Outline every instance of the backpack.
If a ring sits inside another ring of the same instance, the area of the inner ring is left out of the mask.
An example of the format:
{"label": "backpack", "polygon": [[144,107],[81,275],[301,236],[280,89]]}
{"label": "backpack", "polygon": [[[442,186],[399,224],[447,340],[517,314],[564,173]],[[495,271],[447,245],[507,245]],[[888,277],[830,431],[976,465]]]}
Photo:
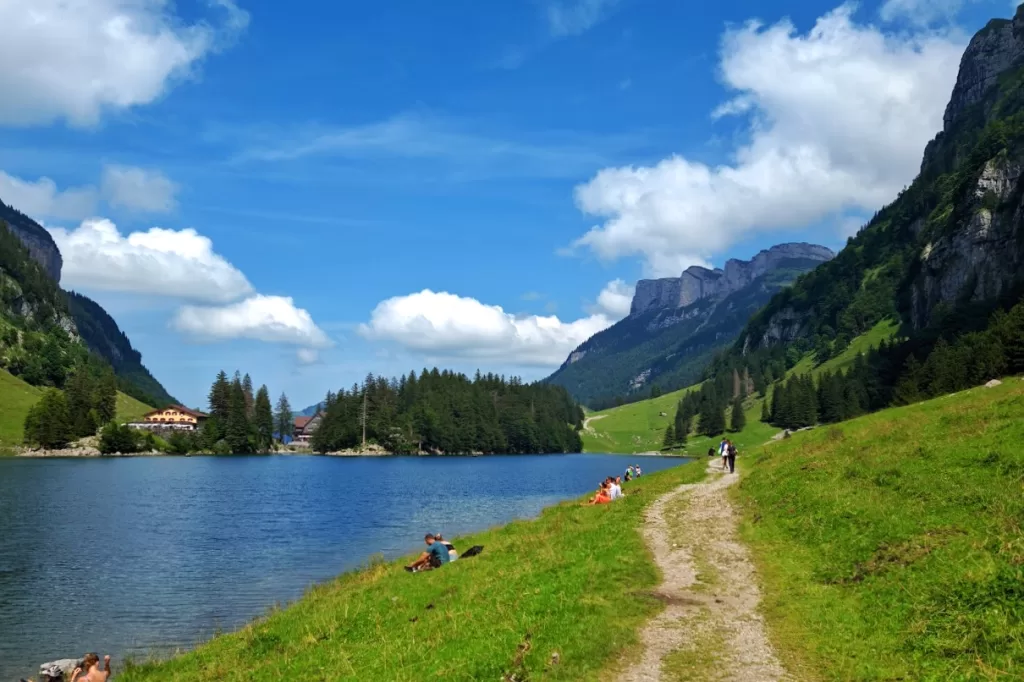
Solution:
{"label": "backpack", "polygon": [[459,557],[463,559],[475,556],[479,554],[483,551],[484,547],[478,545],[470,548],[464,553]]}

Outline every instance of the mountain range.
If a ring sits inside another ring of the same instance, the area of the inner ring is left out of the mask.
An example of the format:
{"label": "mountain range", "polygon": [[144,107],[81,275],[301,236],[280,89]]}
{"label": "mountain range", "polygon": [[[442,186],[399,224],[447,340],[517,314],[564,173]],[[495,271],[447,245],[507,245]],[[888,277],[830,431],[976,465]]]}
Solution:
{"label": "mountain range", "polygon": [[731,259],[720,270],[691,265],[678,277],[637,282],[629,316],[581,344],[547,381],[564,386],[577,399],[595,409],[610,405],[613,401],[650,393],[652,387],[667,391],[691,384],[698,379],[713,354],[729,346],[753,314],[799,276],[832,259],[835,254],[826,247],[804,243],[786,243],[762,251],[748,261]]}
{"label": "mountain range", "polygon": [[[6,338],[0,345],[0,365],[18,375],[29,369],[44,383],[53,383],[53,377],[42,376],[47,372],[35,368],[35,357],[45,353],[46,339],[29,333],[54,328],[62,329],[67,338],[56,340],[56,344],[81,344],[112,367],[117,375],[119,388],[125,393],[149,405],[160,406],[176,402],[142,363],[141,355],[109,314],[96,302],[81,294],[61,290],[59,286],[63,261],[60,251],[49,232],[28,216],[0,201],[0,226],[4,225],[17,242],[4,245],[0,270],[0,318],[7,318],[12,327],[3,326]],[[21,256],[18,241],[24,249]]]}

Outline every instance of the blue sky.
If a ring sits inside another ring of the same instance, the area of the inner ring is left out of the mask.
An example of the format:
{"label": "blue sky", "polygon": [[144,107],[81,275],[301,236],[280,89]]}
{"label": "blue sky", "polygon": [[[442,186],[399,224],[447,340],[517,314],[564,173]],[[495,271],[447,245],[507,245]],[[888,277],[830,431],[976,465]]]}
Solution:
{"label": "blue sky", "polygon": [[631,287],[640,277],[676,275],[688,264],[719,264],[782,241],[807,240],[838,248],[863,220],[913,178],[925,143],[937,131],[967,38],[990,18],[1013,13],[1008,1],[900,0],[841,5],[837,2],[750,0],[715,4],[661,0],[554,0],[355,3],[236,0],[79,0],[13,0],[0,9],[0,197],[51,228],[65,256],[64,285],[92,296],[111,312],[171,394],[199,407],[215,372],[239,368],[301,407],[372,372],[392,375],[430,364],[544,377],[580,341],[627,313]]}

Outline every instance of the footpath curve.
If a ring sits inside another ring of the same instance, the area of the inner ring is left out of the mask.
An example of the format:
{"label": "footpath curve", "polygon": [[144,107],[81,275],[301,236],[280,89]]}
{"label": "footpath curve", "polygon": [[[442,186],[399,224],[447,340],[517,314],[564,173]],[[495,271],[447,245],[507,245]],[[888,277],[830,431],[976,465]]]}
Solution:
{"label": "footpath curve", "polygon": [[765,624],[757,610],[761,598],[755,570],[745,546],[737,540],[737,518],[726,492],[738,479],[738,474],[722,474],[716,459],[708,467],[708,481],[683,485],[657,499],[646,512],[643,533],[664,579],[654,593],[667,607],[641,631],[642,658],[618,675],[619,682],[657,682],[663,679],[735,682],[791,682],[768,640]]}

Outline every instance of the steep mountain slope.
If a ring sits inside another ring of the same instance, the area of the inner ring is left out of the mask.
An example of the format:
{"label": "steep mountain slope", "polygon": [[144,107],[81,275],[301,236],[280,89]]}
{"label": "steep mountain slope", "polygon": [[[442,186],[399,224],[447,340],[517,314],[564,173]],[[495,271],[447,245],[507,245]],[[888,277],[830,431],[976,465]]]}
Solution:
{"label": "steep mountain slope", "polygon": [[68,367],[74,364],[75,347],[82,344],[113,367],[122,391],[148,404],[164,405],[175,401],[142,364],[141,357],[114,321],[98,304],[79,294],[63,292],[59,287],[62,257],[53,239],[45,229],[29,217],[0,202],[0,331],[19,329],[18,336],[0,337],[0,365],[33,384],[62,385],[62,375],[51,366],[48,372],[38,369],[42,354],[58,355],[53,346],[71,345],[59,353],[62,365]]}
{"label": "steep mountain slope", "polygon": [[19,238],[29,251],[33,259],[39,263],[50,278],[59,284],[63,262],[58,248],[51,235],[35,221],[13,208],[0,201],[0,222],[6,223],[9,229]]}
{"label": "steep mountain slope", "polygon": [[129,339],[105,310],[89,298],[74,292],[67,292],[67,305],[81,338],[93,352],[105,359],[115,369],[121,390],[150,405],[164,405],[177,402],[151,374],[142,363],[141,353],[134,349]]}
{"label": "steep mountain slope", "polygon": [[723,271],[691,266],[680,278],[642,281],[638,283],[630,316],[597,334],[574,351],[563,365],[548,381],[564,386],[579,400],[593,407],[604,407],[617,397],[647,393],[655,385],[667,391],[695,383],[713,353],[727,346],[755,312],[777,292],[797,277],[831,258],[833,252],[823,247],[806,244],[784,244],[761,252],[750,261],[730,260]]}
{"label": "steep mountain slope", "polygon": [[891,204],[880,211],[835,259],[799,279],[793,287],[778,294],[750,323],[740,336],[737,349],[743,352],[799,341],[820,348],[841,345],[888,317],[902,320],[904,334],[912,338],[906,353],[927,354],[938,337],[948,338],[985,327],[993,310],[1016,303],[1021,292],[1024,255],[1024,5],[1012,20],[994,20],[972,39],[962,59],[959,76],[946,112],[943,131],[926,147],[919,177]]}

